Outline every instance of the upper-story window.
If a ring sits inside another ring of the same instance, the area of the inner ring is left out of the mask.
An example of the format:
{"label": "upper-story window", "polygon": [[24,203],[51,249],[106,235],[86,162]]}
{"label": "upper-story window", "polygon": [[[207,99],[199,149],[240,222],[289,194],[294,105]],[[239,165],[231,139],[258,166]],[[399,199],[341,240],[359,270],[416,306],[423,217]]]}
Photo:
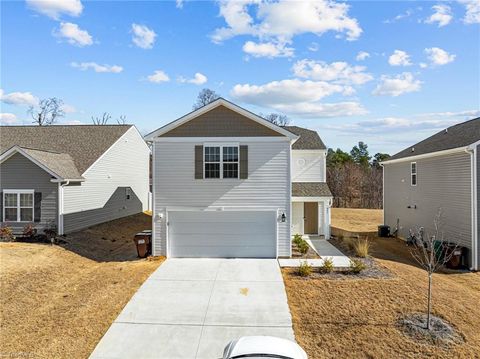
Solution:
{"label": "upper-story window", "polygon": [[239,174],[239,150],[238,146],[223,145],[221,146],[212,146],[208,145],[204,147],[204,178],[238,178]]}
{"label": "upper-story window", "polygon": [[416,186],[417,184],[417,163],[415,162],[411,162],[411,186]]}
{"label": "upper-story window", "polygon": [[34,190],[4,190],[3,195],[3,222],[30,222],[34,220]]}

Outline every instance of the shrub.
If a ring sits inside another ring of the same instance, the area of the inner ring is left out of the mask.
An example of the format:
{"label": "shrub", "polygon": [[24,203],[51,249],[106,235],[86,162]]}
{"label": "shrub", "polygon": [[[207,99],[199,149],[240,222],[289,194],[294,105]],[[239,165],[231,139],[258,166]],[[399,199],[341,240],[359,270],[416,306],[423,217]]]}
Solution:
{"label": "shrub", "polygon": [[370,243],[368,240],[368,236],[365,240],[359,239],[355,240],[354,244],[354,248],[355,252],[358,257],[365,258],[368,256],[370,247]]}
{"label": "shrub", "polygon": [[349,250],[354,250],[355,245],[355,241],[354,239],[349,237],[345,237],[343,241],[344,241],[344,242],[347,246]]}
{"label": "shrub", "polygon": [[301,235],[299,234],[295,234],[293,238],[293,243],[297,246],[301,245],[300,244],[303,240]]}
{"label": "shrub", "polygon": [[321,267],[320,266],[320,271],[324,273],[330,273],[334,270],[333,259],[331,258],[325,258]]}
{"label": "shrub", "polygon": [[366,269],[366,265],[360,260],[356,259],[351,259],[350,262],[350,271],[355,274],[359,274],[362,271]]}
{"label": "shrub", "polygon": [[297,270],[297,274],[302,277],[306,277],[310,276],[312,272],[312,268],[310,264],[309,265],[307,261],[305,261],[301,263]]}
{"label": "shrub", "polygon": [[304,240],[302,240],[298,246],[298,249],[302,255],[304,255],[308,252],[309,248],[309,244]]}
{"label": "shrub", "polygon": [[35,227],[33,224],[26,224],[23,229],[23,236],[26,237],[30,237],[28,238],[35,236],[35,235],[37,232],[36,228]]}
{"label": "shrub", "polygon": [[11,241],[15,239],[12,229],[10,227],[1,225],[3,226],[0,227],[0,239],[3,241]]}
{"label": "shrub", "polygon": [[53,242],[51,243],[55,242],[55,238],[57,235],[57,228],[54,222],[48,222],[46,227],[43,231],[48,241]]}

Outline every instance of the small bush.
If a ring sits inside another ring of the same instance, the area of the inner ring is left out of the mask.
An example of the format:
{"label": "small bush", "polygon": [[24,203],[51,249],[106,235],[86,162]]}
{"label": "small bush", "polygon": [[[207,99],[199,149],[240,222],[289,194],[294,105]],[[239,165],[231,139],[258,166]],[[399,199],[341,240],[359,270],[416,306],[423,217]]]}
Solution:
{"label": "small bush", "polygon": [[354,250],[355,245],[355,241],[354,239],[349,237],[345,237],[343,240],[343,241],[347,246],[349,250]]}
{"label": "small bush", "polygon": [[355,252],[358,257],[365,258],[369,255],[370,243],[367,237],[365,240],[359,239],[355,240],[354,243],[354,248]]}
{"label": "small bush", "polygon": [[320,271],[323,273],[329,273],[333,272],[334,269],[333,260],[332,258],[325,258],[321,267],[320,266]]}
{"label": "small bush", "polygon": [[311,275],[312,271],[312,266],[306,261],[305,261],[301,263],[297,270],[297,274],[302,277],[307,277]]}
{"label": "small bush", "polygon": [[26,224],[23,229],[23,236],[26,237],[32,237],[36,235],[37,231],[34,225],[32,224]]}
{"label": "small bush", "polygon": [[356,259],[351,259],[350,262],[350,271],[355,274],[359,274],[362,271],[366,269],[366,265],[360,260]]}
{"label": "small bush", "polygon": [[15,238],[13,234],[13,232],[11,228],[7,226],[3,226],[3,224],[0,228],[0,239],[3,241],[13,241]]}
{"label": "small bush", "polygon": [[295,234],[293,238],[293,243],[297,246],[301,245],[300,244],[303,240],[301,235],[299,234]]}
{"label": "small bush", "polygon": [[304,255],[308,252],[309,248],[309,244],[304,240],[302,240],[298,246],[297,244],[298,249],[302,255]]}

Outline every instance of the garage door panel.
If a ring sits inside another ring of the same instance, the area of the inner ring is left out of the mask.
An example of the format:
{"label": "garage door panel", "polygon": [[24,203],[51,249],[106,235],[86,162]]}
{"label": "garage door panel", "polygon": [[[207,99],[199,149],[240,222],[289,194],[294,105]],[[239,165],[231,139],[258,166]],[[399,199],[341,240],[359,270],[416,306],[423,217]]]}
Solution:
{"label": "garage door panel", "polygon": [[175,257],[239,257],[274,258],[276,254],[276,213],[272,211],[193,211],[176,212],[168,212],[168,229],[170,252],[170,256]]}

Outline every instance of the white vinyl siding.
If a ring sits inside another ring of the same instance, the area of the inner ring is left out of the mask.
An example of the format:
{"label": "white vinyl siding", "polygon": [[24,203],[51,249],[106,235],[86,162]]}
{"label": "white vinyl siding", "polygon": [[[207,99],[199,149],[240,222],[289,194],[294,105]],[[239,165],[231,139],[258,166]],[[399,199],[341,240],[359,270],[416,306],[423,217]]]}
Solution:
{"label": "white vinyl siding", "polygon": [[411,172],[411,186],[416,186],[417,184],[417,163],[415,162],[411,162],[410,166]]}
{"label": "white vinyl siding", "polygon": [[326,182],[325,174],[326,158],[324,150],[292,150],[292,182]]}
{"label": "white vinyl siding", "polygon": [[242,142],[242,138],[231,138],[237,143],[248,146],[248,179],[230,179],[226,181],[194,180],[194,145],[204,144],[200,138],[198,142],[183,142],[180,138],[177,143],[171,139],[164,142],[154,142],[155,171],[154,176],[154,214],[161,213],[165,216],[161,219],[156,215],[154,219],[154,253],[158,255],[167,253],[166,242],[166,223],[169,210],[190,209],[203,210],[208,209],[213,210],[222,209],[226,211],[255,211],[264,210],[275,211],[280,214],[285,213],[287,222],[277,222],[278,250],[278,256],[290,256],[290,250],[290,170],[290,144],[289,140],[279,141],[260,141]]}

